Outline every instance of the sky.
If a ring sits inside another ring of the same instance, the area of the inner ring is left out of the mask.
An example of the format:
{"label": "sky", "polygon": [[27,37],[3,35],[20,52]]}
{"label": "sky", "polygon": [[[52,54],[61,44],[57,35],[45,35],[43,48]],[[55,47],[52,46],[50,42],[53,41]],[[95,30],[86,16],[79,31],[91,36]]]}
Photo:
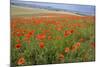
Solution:
{"label": "sky", "polygon": [[77,4],[90,5],[95,5],[95,0],[23,0],[26,1],[33,1],[44,2],[48,2],[61,3],[66,3],[73,4]]}

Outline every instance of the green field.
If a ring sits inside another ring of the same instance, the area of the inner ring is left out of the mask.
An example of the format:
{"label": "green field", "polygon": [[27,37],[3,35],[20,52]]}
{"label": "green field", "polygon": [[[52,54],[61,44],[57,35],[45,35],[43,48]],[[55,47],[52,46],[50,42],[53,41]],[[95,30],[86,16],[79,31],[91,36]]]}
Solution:
{"label": "green field", "polygon": [[29,65],[48,64],[52,64],[65,63],[82,62],[95,61],[95,16],[84,16],[68,12],[58,11],[52,11],[44,9],[34,8],[28,8],[16,6],[11,6],[11,61],[12,67],[17,65],[19,66],[22,65]]}

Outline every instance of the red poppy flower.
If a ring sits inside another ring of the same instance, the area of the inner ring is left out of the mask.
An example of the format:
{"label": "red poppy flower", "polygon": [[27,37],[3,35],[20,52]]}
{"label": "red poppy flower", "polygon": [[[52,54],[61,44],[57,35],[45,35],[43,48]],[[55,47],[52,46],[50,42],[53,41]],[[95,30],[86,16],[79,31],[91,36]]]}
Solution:
{"label": "red poppy flower", "polygon": [[16,47],[18,50],[21,46],[21,44],[16,44],[15,48]]}
{"label": "red poppy flower", "polygon": [[34,35],[34,30],[30,32],[29,31],[29,35]]}
{"label": "red poppy flower", "polygon": [[73,31],[75,30],[70,30],[71,33],[75,32]]}
{"label": "red poppy flower", "polygon": [[64,33],[65,38],[66,37],[70,35],[72,33],[68,30],[67,29]]}
{"label": "red poppy flower", "polygon": [[18,38],[19,37],[23,35],[21,33],[17,33]]}
{"label": "red poppy flower", "polygon": [[43,22],[39,19],[37,20],[35,20],[35,24],[39,24]]}
{"label": "red poppy flower", "polygon": [[72,46],[72,51],[74,51],[79,48],[81,43],[79,42],[78,42]]}
{"label": "red poppy flower", "polygon": [[64,33],[65,38],[66,37],[70,35],[75,31],[73,30],[66,30]]}
{"label": "red poppy flower", "polygon": [[36,38],[42,40],[40,39],[45,39],[46,37],[46,35],[44,34],[38,34]]}
{"label": "red poppy flower", "polygon": [[40,48],[44,48],[44,42],[40,42],[39,44]]}
{"label": "red poppy flower", "polygon": [[25,35],[26,37],[26,39],[28,39],[34,34],[34,30]]}
{"label": "red poppy flower", "polygon": [[29,34],[27,34],[25,35],[27,39],[28,39],[32,36]]}
{"label": "red poppy flower", "polygon": [[22,56],[18,61],[17,64],[20,65],[25,64],[25,60]]}

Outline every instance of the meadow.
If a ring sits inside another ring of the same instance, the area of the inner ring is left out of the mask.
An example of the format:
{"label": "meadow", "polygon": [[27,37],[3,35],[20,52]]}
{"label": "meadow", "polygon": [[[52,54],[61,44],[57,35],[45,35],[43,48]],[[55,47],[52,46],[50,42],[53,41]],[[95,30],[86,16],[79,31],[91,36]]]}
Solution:
{"label": "meadow", "polygon": [[[67,63],[82,62],[95,61],[95,16],[94,16],[76,15],[76,14],[58,13],[51,11],[53,12],[38,10],[34,15],[34,12],[30,10],[29,14],[25,15],[27,13],[23,13],[25,12],[25,10],[24,8],[24,12],[20,13],[21,11],[19,10],[19,15],[17,9],[15,13],[17,14],[15,15],[12,10],[12,14],[13,13],[11,16],[11,64],[14,65],[35,65],[50,64]],[[23,10],[22,8],[21,10]],[[38,12],[39,11],[39,14]]]}

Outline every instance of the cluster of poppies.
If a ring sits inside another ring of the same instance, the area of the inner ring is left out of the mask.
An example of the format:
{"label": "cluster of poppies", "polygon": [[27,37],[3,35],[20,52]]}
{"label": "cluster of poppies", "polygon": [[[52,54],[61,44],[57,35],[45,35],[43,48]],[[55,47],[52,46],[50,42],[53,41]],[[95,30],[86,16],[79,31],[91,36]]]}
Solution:
{"label": "cluster of poppies", "polygon": [[[13,44],[11,45],[15,47],[11,49],[16,49],[12,52],[16,51],[15,52],[25,49],[27,51],[26,49],[27,48],[28,48],[31,49],[28,47],[31,43],[34,46],[35,45],[39,47],[40,48],[37,48],[42,50],[42,49],[46,48],[48,42],[50,42],[50,43],[52,47],[56,44],[58,48],[59,40],[60,41],[64,40],[63,41],[63,43],[61,42],[61,46],[64,46],[64,47],[63,47],[61,51],[58,49],[60,52],[59,52],[58,56],[60,60],[61,61],[65,62],[65,60],[64,60],[66,56],[65,55],[65,54],[69,54],[71,52],[75,52],[75,51],[80,49],[81,45],[82,44],[87,41],[89,41],[88,38],[87,39],[84,37],[80,37],[81,34],[81,36],[84,34],[82,33],[77,29],[79,29],[83,30],[83,29],[87,28],[89,23],[83,23],[83,22],[88,20],[86,19],[93,19],[93,17],[81,16],[63,15],[58,16],[56,17],[52,17],[53,15],[50,17],[33,17],[29,18],[31,17],[24,18],[20,17],[21,18],[12,18],[12,22],[11,24],[12,30],[11,35],[12,33],[12,42]],[[19,55],[16,59],[17,59],[16,61],[14,60],[17,65],[23,65],[27,63],[26,58],[25,59],[24,54],[23,56]],[[92,47],[96,47],[95,46],[94,40],[92,43],[91,41],[91,39],[90,42],[89,43]],[[91,38],[93,39],[94,37],[92,36]],[[26,48],[23,48],[24,46],[26,47]],[[19,52],[20,54],[21,54],[21,52]],[[83,31],[86,32],[88,31]],[[76,40],[73,39],[78,39]],[[74,41],[73,43],[72,40]],[[68,43],[65,42],[67,41]],[[86,36],[88,37],[90,36]],[[23,47],[23,43],[24,45]],[[27,44],[26,46],[25,45],[26,44]],[[68,47],[67,45],[69,45]],[[22,51],[22,55],[23,53]],[[70,37],[71,36],[73,37]],[[65,45],[67,46],[65,46],[64,45]]]}

